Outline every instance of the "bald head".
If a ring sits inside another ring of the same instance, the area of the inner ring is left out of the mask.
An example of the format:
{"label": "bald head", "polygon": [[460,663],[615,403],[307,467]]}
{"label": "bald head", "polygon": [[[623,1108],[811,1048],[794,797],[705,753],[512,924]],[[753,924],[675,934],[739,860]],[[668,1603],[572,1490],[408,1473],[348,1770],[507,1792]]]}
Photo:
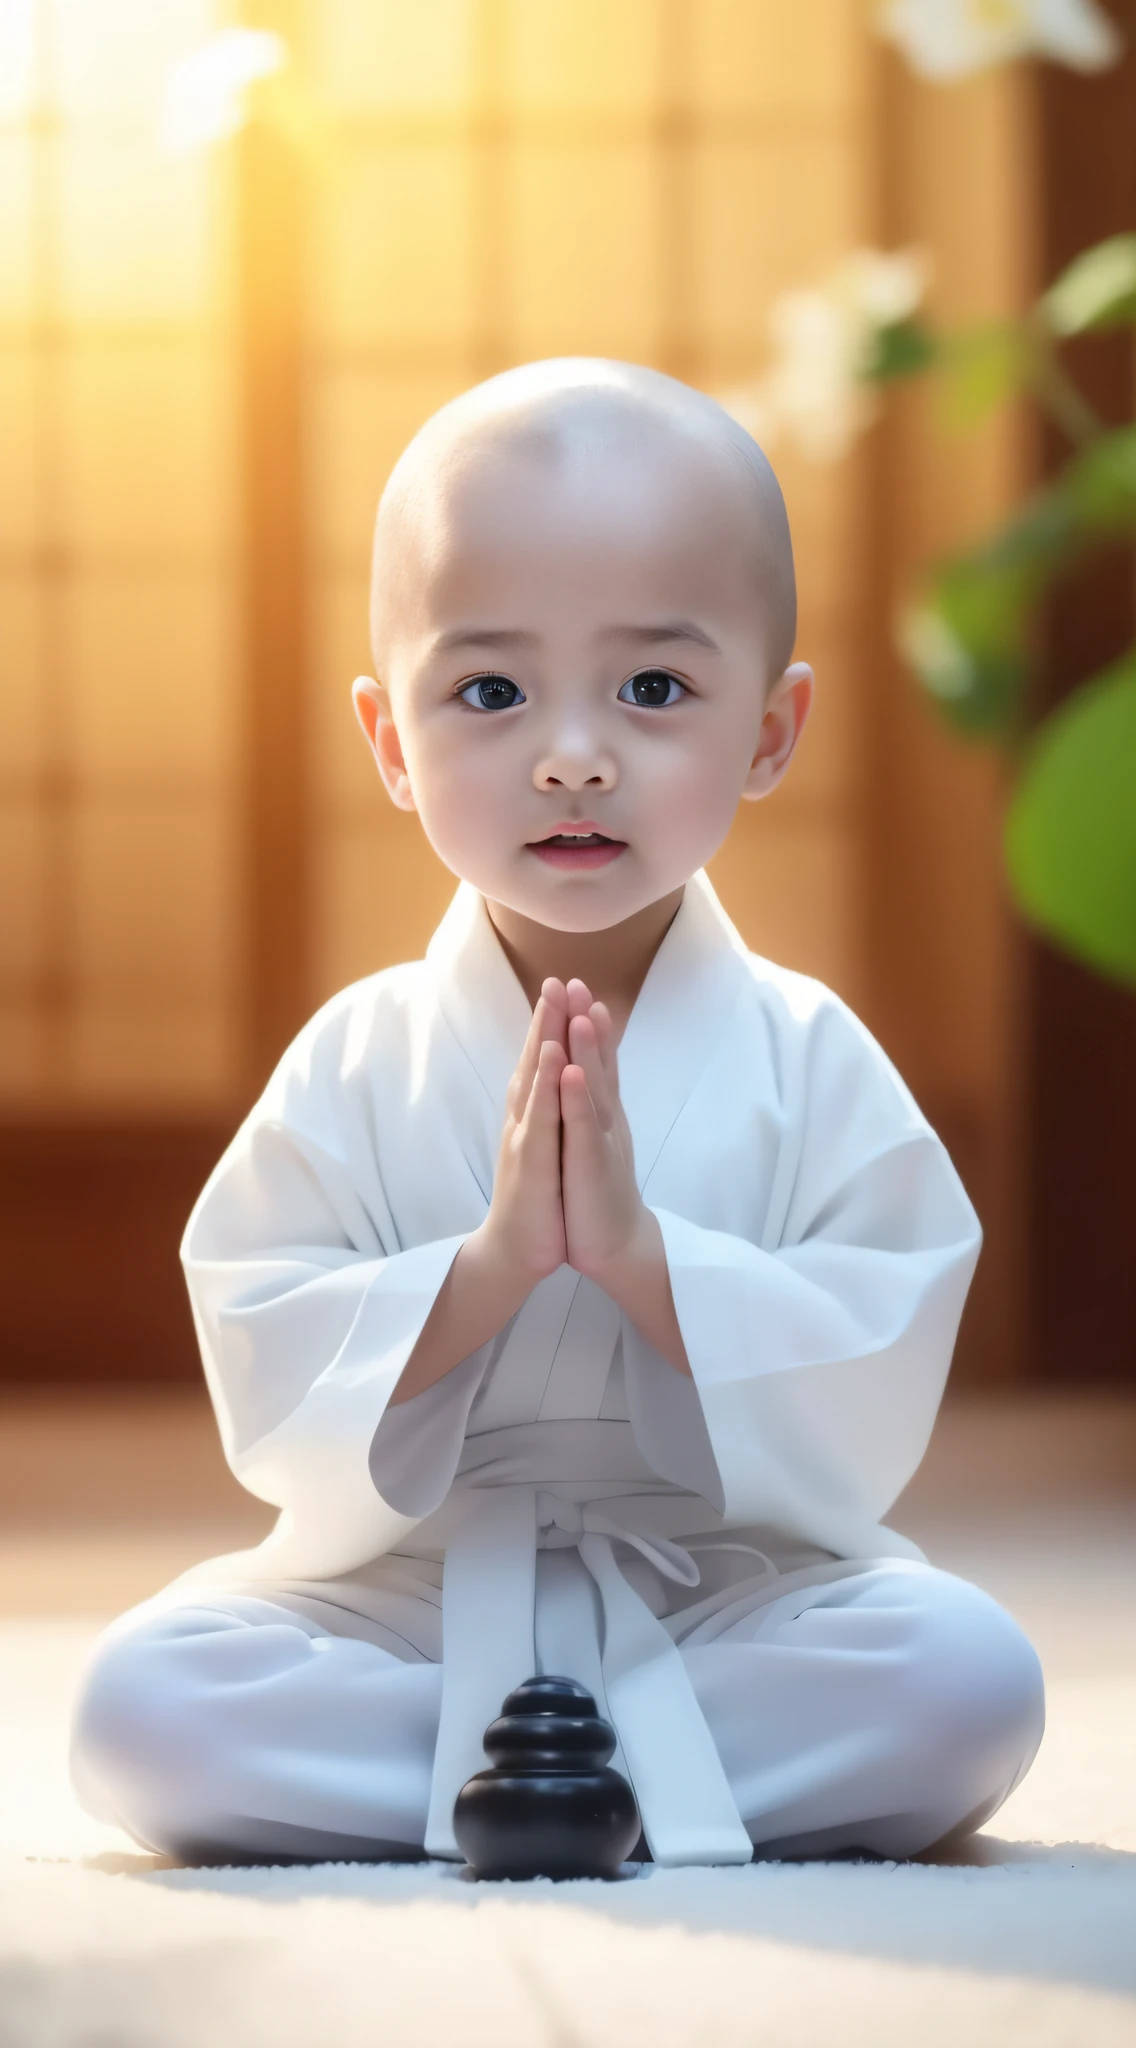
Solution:
{"label": "bald head", "polygon": [[380,676],[421,582],[444,547],[453,501],[506,464],[543,468],[553,481],[586,467],[593,489],[615,488],[616,474],[649,461],[656,475],[697,476],[700,490],[720,497],[722,511],[742,538],[741,566],[762,612],[768,681],[780,675],[791,659],[796,629],[796,598],[792,551],[784,501],[773,470],[753,438],[711,398],[653,370],[601,359],[561,359],[533,364],[493,377],[441,409],[420,430],[396,464],[380,501],[375,534],[372,587],[372,634]]}

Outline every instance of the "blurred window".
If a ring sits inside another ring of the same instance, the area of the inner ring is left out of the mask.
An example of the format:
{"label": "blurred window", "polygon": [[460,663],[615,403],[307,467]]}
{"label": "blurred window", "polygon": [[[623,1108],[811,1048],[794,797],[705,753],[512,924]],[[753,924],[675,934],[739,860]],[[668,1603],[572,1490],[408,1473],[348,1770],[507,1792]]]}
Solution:
{"label": "blurred window", "polygon": [[236,688],[232,559],[232,358],[224,229],[232,167],[224,153],[166,154],[156,144],[167,67],[217,27],[218,9],[190,0],[0,0],[0,713],[0,1095],[8,1109],[208,1108],[233,1090],[232,767]]}
{"label": "blurred window", "polygon": [[[304,552],[307,636],[295,735],[305,776],[301,801],[270,827],[302,835],[308,883],[297,903],[307,1008],[352,978],[418,952],[453,888],[409,819],[386,802],[352,719],[348,686],[367,665],[366,564],[375,501],[398,450],[434,408],[475,380],[533,355],[600,352],[647,361],[713,390],[751,376],[763,357],[769,303],[868,233],[866,34],[856,0],[519,0],[263,0],[243,18],[285,38],[290,62],[257,117],[276,124],[305,184],[307,235],[296,225],[294,322],[304,395],[301,462],[269,509],[243,488],[241,237],[292,230],[288,199],[259,183],[251,218],[239,139],[173,151],[158,142],[170,68],[234,24],[233,10],[206,0],[0,0],[0,1103],[6,1111],[225,1112],[249,1086],[243,1034],[258,997],[242,868],[251,781],[238,744],[248,684],[245,518],[290,523]],[[858,895],[849,672],[848,481],[778,454],[802,570],[802,636],[826,669],[827,703],[777,806],[746,807],[714,873],[750,941],[853,992]],[[269,878],[282,848],[265,844],[256,854]]]}

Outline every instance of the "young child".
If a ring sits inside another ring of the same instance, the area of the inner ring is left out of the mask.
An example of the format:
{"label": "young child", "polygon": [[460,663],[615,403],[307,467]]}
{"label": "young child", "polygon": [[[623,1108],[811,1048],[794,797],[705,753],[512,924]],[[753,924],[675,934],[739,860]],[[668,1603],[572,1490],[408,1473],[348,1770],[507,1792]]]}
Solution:
{"label": "young child", "polygon": [[924,1455],[981,1234],[946,1154],[875,1042],[832,992],[747,952],[703,873],[743,799],[764,798],[787,771],[811,702],[812,673],[792,660],[796,599],[784,501],[764,456],[716,404],[666,377],[615,362],[543,363],[493,379],[437,414],[400,459],[378,510],[372,616],[376,678],[355,683],[356,708],[391,799],[413,811],[460,887],[423,960],[374,975],[332,999],[299,1035],[211,1178],[189,1222],[183,1249],[207,1376],[232,1470],[281,1516],[260,1549],[204,1565],[116,1623],[97,1645],[76,1712],[73,1776],[87,1808],[179,1859],[457,1857],[452,1804],[509,1689],[538,1669],[583,1680],[613,1724],[653,1858],[670,1865],[858,1850],[905,1858],[987,1819],[1027,1771],[1043,1732],[1042,1678],[1032,1646],[990,1597],[930,1564],[881,1520]]}

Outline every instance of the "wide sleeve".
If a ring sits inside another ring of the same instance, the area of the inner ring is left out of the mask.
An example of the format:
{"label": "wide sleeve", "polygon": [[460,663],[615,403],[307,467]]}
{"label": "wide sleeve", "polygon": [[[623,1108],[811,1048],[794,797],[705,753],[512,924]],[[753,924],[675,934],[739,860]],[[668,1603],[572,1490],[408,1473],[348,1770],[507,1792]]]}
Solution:
{"label": "wide sleeve", "polygon": [[676,1308],[693,1378],[684,1381],[631,1331],[628,1376],[632,1417],[645,1456],[662,1475],[697,1487],[731,1523],[767,1523],[842,1555],[923,1555],[910,1540],[877,1526],[917,1467],[929,1441],[981,1240],[979,1222],[945,1151],[880,1049],[836,999],[812,1022],[803,1048],[779,1047],[786,1114],[764,1241],[692,1220],[685,1202],[650,1200],[661,1227]]}
{"label": "wide sleeve", "polygon": [[[445,1222],[437,1237],[401,1250],[364,1105],[337,1084],[335,1044],[293,1049],[210,1179],[187,1225],[182,1254],[204,1365],[228,1463],[244,1487],[282,1510],[276,1530],[258,1555],[279,1574],[320,1577],[346,1572],[386,1550],[447,1493],[459,1455],[468,1411],[485,1370],[491,1345],[473,1354],[431,1392],[435,1398],[391,1410],[391,1452],[380,1470],[372,1470],[372,1448],[389,1400],[460,1246],[480,1219],[457,1174]],[[376,1481],[388,1471],[392,1498],[384,1498]]]}

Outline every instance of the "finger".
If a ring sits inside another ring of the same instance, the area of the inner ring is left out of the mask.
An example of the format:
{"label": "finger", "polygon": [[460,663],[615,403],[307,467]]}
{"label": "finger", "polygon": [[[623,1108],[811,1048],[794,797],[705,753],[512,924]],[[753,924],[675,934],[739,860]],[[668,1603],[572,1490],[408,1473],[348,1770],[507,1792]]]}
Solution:
{"label": "finger", "polygon": [[591,1205],[591,1192],[601,1185],[606,1169],[605,1143],[582,1067],[569,1062],[560,1073],[559,1084],[563,1139],[562,1182],[566,1204],[573,1198],[577,1207],[583,1202],[586,1211]]}
{"label": "finger", "polygon": [[527,1133],[548,1132],[559,1145],[560,1107],[559,1085],[561,1073],[566,1063],[566,1055],[562,1047],[553,1041],[545,1040],[540,1047],[534,1078],[521,1128]]}
{"label": "finger", "polygon": [[596,1001],[591,1006],[589,1014],[595,1029],[600,1058],[613,1102],[619,1099],[618,1064],[614,1024],[607,1006],[601,1001]]}
{"label": "finger", "polygon": [[554,1040],[567,1050],[567,1023],[569,1012],[569,1002],[565,985],[555,977],[549,977],[543,982],[539,1002],[543,1007],[543,1037]]}
{"label": "finger", "polygon": [[560,1079],[566,1059],[563,1049],[547,1041],[543,1047],[529,1101],[519,1134],[523,1172],[536,1176],[532,1186],[533,1197],[537,1199],[539,1187],[554,1180],[559,1188],[561,1180],[562,1122],[560,1095]]}
{"label": "finger", "polygon": [[602,1146],[602,1136],[594,1104],[583,1069],[573,1061],[565,1064],[559,1076],[559,1092],[561,1113],[566,1135],[570,1128],[576,1140],[593,1141],[597,1158]]}
{"label": "finger", "polygon": [[588,985],[581,978],[573,978],[566,984],[567,1014],[569,1021],[575,1016],[587,1014],[593,999]]}
{"label": "finger", "polygon": [[519,1121],[523,1115],[531,1090],[542,1040],[541,1033],[540,999],[532,1014],[520,1057],[510,1081],[507,1096],[508,1109],[514,1120]]}
{"label": "finger", "polygon": [[571,1018],[569,1025],[569,1049],[572,1062],[582,1071],[601,1129],[607,1131],[611,1129],[614,1117],[614,1109],[610,1089],[601,1059],[595,1027],[590,1016],[583,1015]]}
{"label": "finger", "polygon": [[536,1073],[542,1044],[551,1040],[566,1049],[566,999],[562,984],[550,979],[543,986],[533,1011],[523,1049],[509,1087],[507,1099],[509,1112],[517,1122],[523,1117]]}

